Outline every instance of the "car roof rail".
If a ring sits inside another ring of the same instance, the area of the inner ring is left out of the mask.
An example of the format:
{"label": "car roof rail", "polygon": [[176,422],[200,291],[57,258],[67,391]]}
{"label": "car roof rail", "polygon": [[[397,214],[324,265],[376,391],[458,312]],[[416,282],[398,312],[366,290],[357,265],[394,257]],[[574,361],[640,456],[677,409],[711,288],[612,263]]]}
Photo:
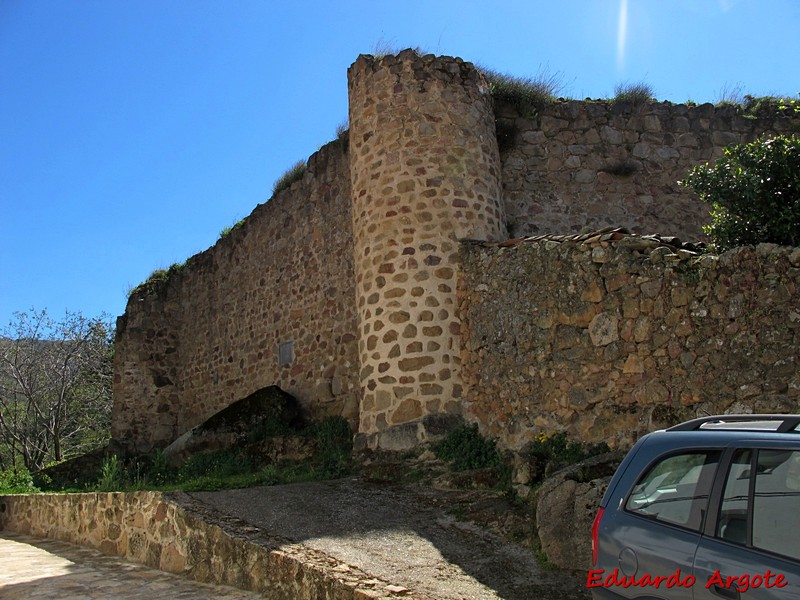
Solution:
{"label": "car roof rail", "polygon": [[[775,433],[800,433],[798,429],[800,425],[800,415],[772,414],[730,414],[696,418],[668,428],[667,431],[693,431],[701,429],[705,431],[722,430],[752,430],[767,431]],[[774,421],[779,423],[776,428],[764,427],[752,427],[757,422],[763,424]],[[702,427],[707,424],[716,425],[712,427]]]}

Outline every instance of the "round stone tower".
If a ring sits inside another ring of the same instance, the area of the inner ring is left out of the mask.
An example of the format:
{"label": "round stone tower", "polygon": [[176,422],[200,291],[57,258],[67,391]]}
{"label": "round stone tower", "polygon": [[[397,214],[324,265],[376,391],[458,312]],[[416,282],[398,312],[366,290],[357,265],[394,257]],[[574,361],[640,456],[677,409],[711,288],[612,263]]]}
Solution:
{"label": "round stone tower", "polygon": [[460,329],[456,297],[460,239],[500,240],[506,237],[501,197],[500,167],[491,99],[486,81],[473,65],[458,58],[423,56],[409,50],[379,59],[362,55],[348,70],[350,167],[352,184],[356,289],[360,321],[361,401],[359,431],[361,442],[372,448],[400,449],[410,447],[445,429],[461,415]]}

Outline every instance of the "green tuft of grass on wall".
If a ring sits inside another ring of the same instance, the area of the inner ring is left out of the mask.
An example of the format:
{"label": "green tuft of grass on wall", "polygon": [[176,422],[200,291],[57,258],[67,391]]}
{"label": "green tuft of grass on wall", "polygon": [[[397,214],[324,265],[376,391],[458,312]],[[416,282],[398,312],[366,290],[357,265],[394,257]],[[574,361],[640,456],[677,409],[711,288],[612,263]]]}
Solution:
{"label": "green tuft of grass on wall", "polygon": [[169,279],[181,271],[185,266],[185,262],[173,263],[168,269],[157,269],[152,272],[145,281],[129,290],[128,295],[129,298],[135,294],[157,292],[163,290]]}
{"label": "green tuft of grass on wall", "polygon": [[300,160],[288,169],[275,183],[273,187],[273,195],[274,195],[285,189],[289,188],[293,183],[302,179],[306,171],[307,166],[305,160]]}
{"label": "green tuft of grass on wall", "polygon": [[544,106],[555,101],[563,88],[561,75],[557,73],[551,74],[544,71],[533,77],[518,77],[505,74],[489,69],[478,67],[488,82],[490,91],[496,102],[502,102],[510,104],[515,107],[521,116],[531,118]]}
{"label": "green tuft of grass on wall", "polygon": [[636,105],[645,103],[655,101],[655,94],[651,85],[643,82],[626,82],[615,85],[614,96],[612,100],[614,103],[625,102]]}

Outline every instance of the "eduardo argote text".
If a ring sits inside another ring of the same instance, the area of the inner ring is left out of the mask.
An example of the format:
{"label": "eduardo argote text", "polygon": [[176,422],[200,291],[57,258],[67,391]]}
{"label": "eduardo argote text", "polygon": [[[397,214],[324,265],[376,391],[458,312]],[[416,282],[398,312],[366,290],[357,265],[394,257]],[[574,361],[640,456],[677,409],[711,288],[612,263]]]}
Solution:
{"label": "eduardo argote text", "polygon": [[[626,588],[633,587],[648,587],[659,588],[662,584],[665,588],[682,587],[689,588],[694,586],[697,582],[693,575],[683,575],[679,568],[673,574],[655,576],[648,574],[637,576],[620,574],[618,567],[608,573],[603,569],[588,570],[586,586],[590,588],[601,587],[607,588],[620,587]],[[765,588],[784,588],[787,584],[785,576],[767,569],[764,573],[747,573],[736,575],[723,575],[716,569],[704,584],[706,589],[715,586],[719,588],[731,589],[743,593],[750,589]]]}

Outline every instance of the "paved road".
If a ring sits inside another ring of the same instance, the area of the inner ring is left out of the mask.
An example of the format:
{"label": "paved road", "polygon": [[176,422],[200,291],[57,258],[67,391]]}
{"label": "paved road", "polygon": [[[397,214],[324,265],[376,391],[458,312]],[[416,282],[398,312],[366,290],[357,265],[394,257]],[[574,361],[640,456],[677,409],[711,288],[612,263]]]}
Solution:
{"label": "paved road", "polygon": [[176,600],[252,600],[263,596],[229,587],[204,584],[102,554],[93,550],[58,541],[41,539],[6,531],[0,531],[0,600],[59,599],[82,600],[106,599],[157,600],[165,599]]}

